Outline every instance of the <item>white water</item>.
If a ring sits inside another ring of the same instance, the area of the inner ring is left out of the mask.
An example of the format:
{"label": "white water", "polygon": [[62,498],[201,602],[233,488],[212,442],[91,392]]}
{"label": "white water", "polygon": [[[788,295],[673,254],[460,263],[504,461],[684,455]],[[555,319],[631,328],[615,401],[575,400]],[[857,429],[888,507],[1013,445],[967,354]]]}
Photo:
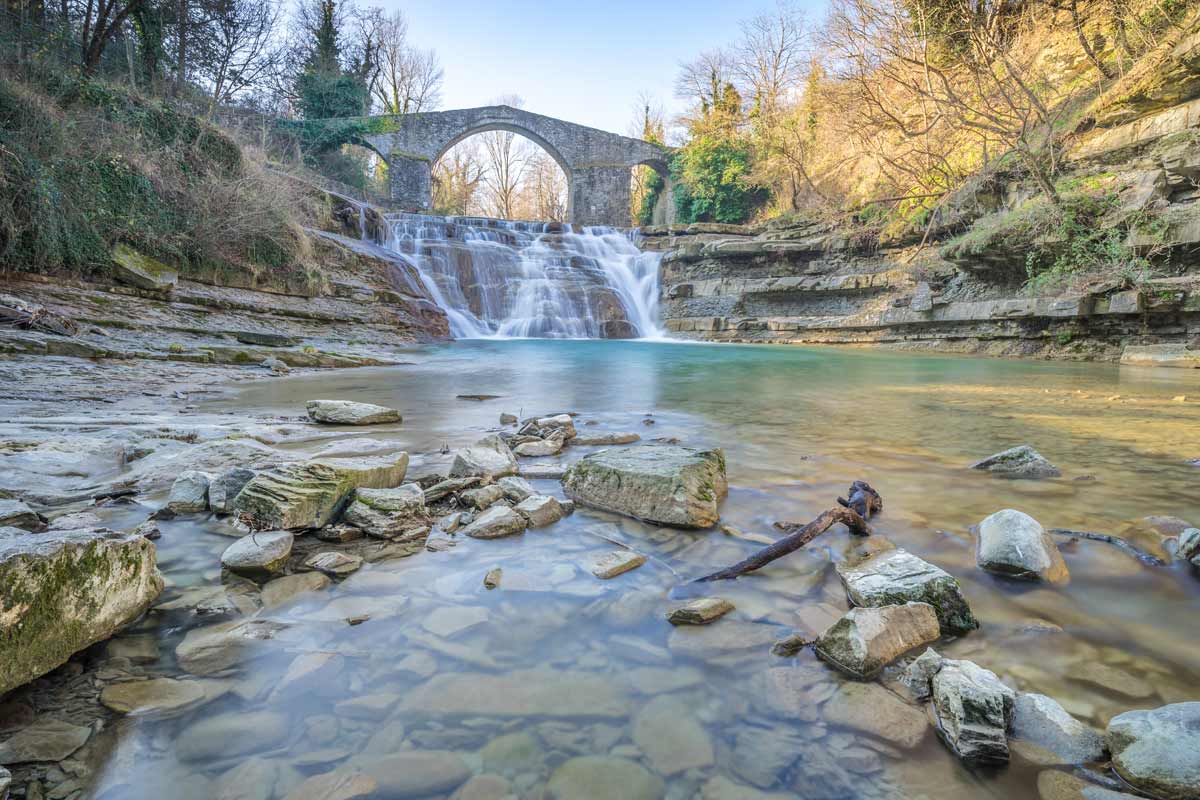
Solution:
{"label": "white water", "polygon": [[387,215],[388,235],[381,244],[415,267],[431,298],[446,312],[454,338],[663,338],[658,315],[660,253],[641,253],[628,235],[611,228],[586,228],[576,231],[566,225],[458,217],[447,218],[410,214]]}

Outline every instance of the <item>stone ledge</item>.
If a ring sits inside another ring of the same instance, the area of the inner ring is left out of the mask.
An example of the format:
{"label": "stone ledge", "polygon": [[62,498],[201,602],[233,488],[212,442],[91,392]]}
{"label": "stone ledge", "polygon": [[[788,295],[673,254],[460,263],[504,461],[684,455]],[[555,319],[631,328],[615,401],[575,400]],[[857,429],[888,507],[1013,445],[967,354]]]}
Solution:
{"label": "stone ledge", "polygon": [[1191,350],[1184,344],[1155,344],[1157,345],[1129,346],[1125,347],[1120,360],[1121,365],[1132,366],[1150,366],[1195,369],[1200,369],[1200,350]]}
{"label": "stone ledge", "polygon": [[909,281],[908,273],[903,270],[888,270],[883,272],[811,277],[793,276],[762,278],[731,278],[703,279],[673,285],[667,295],[671,297],[710,297],[732,295],[747,295],[798,292],[825,293],[876,291],[906,285]]}

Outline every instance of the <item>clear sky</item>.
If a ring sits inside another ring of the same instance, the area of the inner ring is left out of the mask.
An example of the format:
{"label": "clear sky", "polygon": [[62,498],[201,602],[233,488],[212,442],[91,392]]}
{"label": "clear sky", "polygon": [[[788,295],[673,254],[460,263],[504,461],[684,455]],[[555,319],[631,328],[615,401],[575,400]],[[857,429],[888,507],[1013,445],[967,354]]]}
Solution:
{"label": "clear sky", "polygon": [[[525,100],[525,109],[619,133],[626,133],[637,96],[643,89],[660,98],[669,113],[679,109],[672,92],[678,64],[707,49],[725,45],[737,37],[739,20],[772,8],[775,0],[612,0],[605,2],[526,0],[375,0],[387,10],[400,8],[408,18],[412,44],[437,50],[445,71],[442,109],[483,106],[503,95],[516,94]],[[803,0],[815,19],[825,0]]]}

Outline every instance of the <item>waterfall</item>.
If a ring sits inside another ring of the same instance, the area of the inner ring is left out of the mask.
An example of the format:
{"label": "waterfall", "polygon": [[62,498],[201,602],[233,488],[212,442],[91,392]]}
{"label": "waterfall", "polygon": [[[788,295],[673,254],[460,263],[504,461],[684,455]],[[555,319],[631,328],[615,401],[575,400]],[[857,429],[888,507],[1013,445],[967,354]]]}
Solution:
{"label": "waterfall", "polygon": [[563,338],[662,338],[658,315],[660,253],[641,253],[629,235],[613,228],[587,227],[578,230],[560,223],[533,223],[469,217],[439,217],[406,213],[386,215],[388,234],[379,244],[400,256],[416,270],[430,297],[446,312],[452,335],[457,338],[514,337]]}

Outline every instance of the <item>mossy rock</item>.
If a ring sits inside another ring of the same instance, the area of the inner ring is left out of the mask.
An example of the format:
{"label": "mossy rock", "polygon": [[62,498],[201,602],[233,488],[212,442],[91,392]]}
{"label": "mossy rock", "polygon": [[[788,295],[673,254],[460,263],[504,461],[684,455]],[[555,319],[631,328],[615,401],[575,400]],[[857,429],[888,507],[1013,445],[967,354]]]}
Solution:
{"label": "mossy rock", "polygon": [[157,260],[144,255],[126,244],[120,243],[113,248],[112,255],[115,277],[122,282],[143,289],[161,291],[168,291],[176,285],[179,276],[177,271]]}

